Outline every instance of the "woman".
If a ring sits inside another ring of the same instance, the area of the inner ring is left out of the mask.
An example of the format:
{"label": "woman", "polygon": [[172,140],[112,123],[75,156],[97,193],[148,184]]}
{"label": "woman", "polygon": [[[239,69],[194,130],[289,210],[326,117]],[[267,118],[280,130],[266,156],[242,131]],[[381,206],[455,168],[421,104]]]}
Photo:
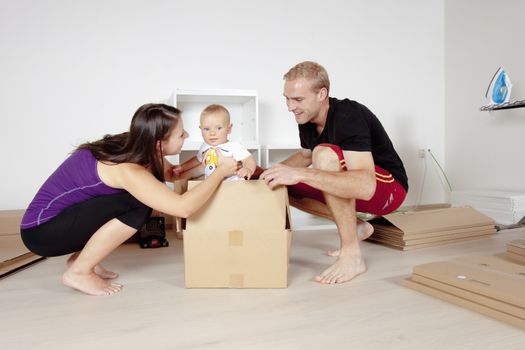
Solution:
{"label": "woman", "polygon": [[182,195],[172,192],[163,181],[173,179],[172,166],[163,156],[179,154],[185,138],[189,136],[184,129],[180,110],[164,104],[145,104],[138,109],[132,119],[129,132],[111,136],[107,135],[103,139],[79,146],[44,183],[27,209],[21,224],[21,236],[27,248],[36,254],[44,256],[57,256],[73,253],[68,262],[68,267],[62,278],[63,284],[90,295],[108,295],[120,292],[122,285],[106,281],[117,277],[116,273],[105,270],[99,263],[140,228],[151,213],[151,208],[177,217],[188,217],[202,206],[216,190],[223,178],[234,174],[242,166],[231,158],[220,157],[217,171],[198,186]]}

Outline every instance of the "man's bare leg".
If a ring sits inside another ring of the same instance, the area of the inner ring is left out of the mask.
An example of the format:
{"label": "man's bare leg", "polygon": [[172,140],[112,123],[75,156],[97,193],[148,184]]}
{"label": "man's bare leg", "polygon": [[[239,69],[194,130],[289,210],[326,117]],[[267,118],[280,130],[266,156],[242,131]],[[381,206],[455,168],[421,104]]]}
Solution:
{"label": "man's bare leg", "polygon": [[326,195],[325,198],[328,205],[333,212],[341,243],[341,247],[335,263],[316,277],[317,281],[324,284],[333,284],[346,282],[363,273],[366,271],[366,266],[360,251],[355,214],[355,200],[348,200],[333,196]]}
{"label": "man's bare leg", "polygon": [[109,283],[95,273],[95,267],[108,255],[121,244],[135,233],[136,229],[126,225],[117,219],[112,219],[101,227],[90,239],[82,250],[63,275],[62,280],[65,285],[90,295],[94,295],[98,296],[115,294],[121,290],[122,285],[115,283]]}
{"label": "man's bare leg", "polygon": [[[114,279],[118,277],[118,273],[106,269],[100,264],[99,264],[95,266],[94,271],[97,275],[104,279]],[[76,252],[69,257],[66,263],[67,267],[70,267],[74,261],[75,261],[78,256],[80,252]]]}
{"label": "man's bare leg", "polygon": [[[374,227],[369,223],[365,221],[358,219],[357,220],[356,224],[357,228],[357,237],[359,241],[363,241],[367,239],[372,235],[374,231]],[[327,251],[327,255],[335,257],[339,256],[340,250],[338,249],[339,250]]]}
{"label": "man's bare leg", "polygon": [[[326,218],[330,220],[335,221],[330,210],[327,205],[319,201],[309,198],[296,198],[290,197],[289,201],[292,206],[298,209],[306,212],[310,214]],[[357,236],[360,241],[366,240],[373,234],[374,230],[373,226],[369,223],[360,219],[356,219],[357,227]],[[331,256],[339,256],[339,250],[335,250],[333,251],[328,251],[327,254]]]}
{"label": "man's bare leg", "polygon": [[[331,284],[347,282],[366,271],[366,265],[362,257],[359,245],[359,240],[357,234],[357,218],[355,208],[355,199],[347,199],[325,194],[325,200],[328,207],[337,226],[341,244],[338,257],[335,263],[315,278],[319,282],[325,284]],[[331,149],[324,147],[319,147],[314,150],[313,157],[313,166],[319,169],[330,171],[340,171],[340,165],[339,160],[336,155]]]}

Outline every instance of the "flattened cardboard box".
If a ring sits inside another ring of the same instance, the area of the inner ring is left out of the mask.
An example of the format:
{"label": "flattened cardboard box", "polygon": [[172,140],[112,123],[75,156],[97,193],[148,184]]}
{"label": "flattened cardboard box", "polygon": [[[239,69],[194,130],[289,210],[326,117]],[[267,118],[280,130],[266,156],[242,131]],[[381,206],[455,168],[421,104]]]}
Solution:
{"label": "flattened cardboard box", "polygon": [[525,329],[525,300],[522,295],[525,288],[525,267],[496,256],[467,256],[448,261],[437,262],[416,266],[411,278],[403,282],[405,286],[473,310]]}
{"label": "flattened cardboard box", "polygon": [[374,226],[375,232],[369,239],[396,248],[405,250],[409,249],[426,247],[469,240],[489,235],[496,232],[494,220],[470,207],[459,207],[455,208],[445,208],[393,213],[369,221]]}
{"label": "flattened cardboard box", "polygon": [[525,264],[525,239],[517,239],[519,240],[514,240],[508,243],[507,244],[507,248],[506,255],[511,259],[521,264]]}
{"label": "flattened cardboard box", "polygon": [[22,218],[26,210],[5,210],[0,212],[0,236],[7,235],[20,235],[20,226]]}
{"label": "flattened cardboard box", "polygon": [[25,211],[26,210],[7,210],[5,211],[0,211],[0,278],[3,278],[23,269],[31,265],[36,262],[44,260],[45,258],[36,255],[28,251],[28,250],[23,243],[20,236],[20,224]]}
{"label": "flattened cardboard box", "polygon": [[[291,238],[290,222],[287,190],[283,187],[272,191],[262,180],[223,182],[213,196],[201,209],[186,220],[184,239],[185,284],[187,288],[287,288],[289,253]],[[188,190],[198,185],[201,181],[190,181]]]}

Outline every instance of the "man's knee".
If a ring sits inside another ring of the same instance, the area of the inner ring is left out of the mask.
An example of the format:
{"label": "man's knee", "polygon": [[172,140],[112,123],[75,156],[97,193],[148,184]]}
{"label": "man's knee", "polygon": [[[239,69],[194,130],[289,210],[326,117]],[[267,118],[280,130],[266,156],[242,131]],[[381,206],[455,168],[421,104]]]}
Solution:
{"label": "man's knee", "polygon": [[312,159],[313,167],[317,169],[331,171],[340,171],[340,161],[338,156],[333,149],[327,146],[319,145],[314,148],[312,155]]}

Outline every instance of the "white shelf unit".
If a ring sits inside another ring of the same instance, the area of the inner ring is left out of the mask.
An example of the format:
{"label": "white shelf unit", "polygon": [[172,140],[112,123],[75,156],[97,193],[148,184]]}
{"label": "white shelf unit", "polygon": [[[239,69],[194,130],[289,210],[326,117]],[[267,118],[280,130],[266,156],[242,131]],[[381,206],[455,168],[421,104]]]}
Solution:
{"label": "white shelf unit", "polygon": [[261,164],[261,147],[259,143],[259,135],[258,96],[256,90],[224,89],[210,89],[206,90],[190,89],[178,89],[174,91],[173,105],[182,111],[185,130],[189,133],[189,137],[185,142],[179,160],[183,161],[193,156],[203,142],[199,125],[201,112],[207,106],[211,104],[220,104],[227,108],[229,112],[233,126],[229,139],[240,143],[250,151],[255,158],[258,164]]}
{"label": "white shelf unit", "polygon": [[264,155],[263,160],[264,158],[263,165],[267,168],[286,159],[293,154],[297,152],[301,149],[301,145],[267,145],[263,147],[264,151],[263,150]]}

